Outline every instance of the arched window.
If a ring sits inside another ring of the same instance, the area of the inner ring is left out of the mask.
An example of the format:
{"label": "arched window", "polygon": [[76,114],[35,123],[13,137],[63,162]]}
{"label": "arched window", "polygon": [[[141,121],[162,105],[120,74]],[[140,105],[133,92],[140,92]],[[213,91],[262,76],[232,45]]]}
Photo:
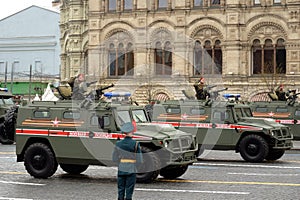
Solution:
{"label": "arched window", "polygon": [[286,53],[284,41],[283,39],[278,39],[276,43],[276,45],[274,45],[271,39],[266,39],[263,44],[260,44],[260,42],[257,38],[253,42],[252,46],[253,66],[253,74],[285,74],[286,72]]}
{"label": "arched window", "polygon": [[130,76],[134,75],[134,58],[133,45],[129,40],[129,36],[125,34],[120,32],[113,35],[109,41],[110,41],[108,49],[109,72],[109,76],[121,76],[125,75]]}
{"label": "arched window", "polygon": [[261,63],[262,57],[262,50],[260,42],[257,38],[256,40],[253,41],[252,52],[253,52],[252,56],[253,54],[253,73],[256,74],[260,74],[262,71],[262,61]]}
{"label": "arched window", "polygon": [[171,43],[168,41],[167,41],[163,44],[160,42],[156,42],[155,47],[154,53],[155,63],[155,71],[156,75],[171,75],[172,73],[172,50]]}
{"label": "arched window", "polygon": [[223,59],[222,57],[221,42],[220,40],[216,40],[214,47],[213,55],[214,65],[214,74],[222,74],[222,63]]}
{"label": "arched window", "polygon": [[198,39],[195,43],[194,48],[194,75],[213,74],[222,74],[222,64],[223,60],[222,55],[221,42],[220,40],[216,40],[214,45],[212,47],[211,41],[207,40],[203,43],[205,44],[203,46],[199,40]]}
{"label": "arched window", "polygon": [[283,39],[278,39],[276,45],[276,73],[283,74],[287,73],[286,72],[286,53],[285,44]]}
{"label": "arched window", "polygon": [[269,39],[265,40],[263,56],[264,60],[263,71],[263,73],[269,74],[273,74],[274,72],[274,50],[272,42],[272,40]]}
{"label": "arched window", "polygon": [[202,49],[201,42],[197,40],[195,43],[194,50],[194,75],[199,75],[203,74],[202,63]]}

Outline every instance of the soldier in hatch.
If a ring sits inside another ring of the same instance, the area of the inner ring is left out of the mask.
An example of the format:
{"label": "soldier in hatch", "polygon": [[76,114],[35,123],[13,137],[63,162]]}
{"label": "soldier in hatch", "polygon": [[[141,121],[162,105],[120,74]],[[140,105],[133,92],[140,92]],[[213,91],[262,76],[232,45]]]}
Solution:
{"label": "soldier in hatch", "polygon": [[205,85],[204,81],[205,81],[203,77],[199,77],[201,78],[197,81],[196,82],[194,85],[194,86],[196,93],[196,98],[199,100],[206,100],[206,98],[208,95],[206,90],[205,89]]}
{"label": "soldier in hatch", "polygon": [[278,87],[275,91],[275,92],[277,96],[279,101],[286,101],[287,99],[286,92],[283,91],[283,85],[282,84],[279,86]]}
{"label": "soldier in hatch", "polygon": [[84,74],[80,74],[77,76],[76,77],[74,81],[73,90],[72,99],[81,100],[85,98],[85,95],[87,91],[87,85],[85,79]]}

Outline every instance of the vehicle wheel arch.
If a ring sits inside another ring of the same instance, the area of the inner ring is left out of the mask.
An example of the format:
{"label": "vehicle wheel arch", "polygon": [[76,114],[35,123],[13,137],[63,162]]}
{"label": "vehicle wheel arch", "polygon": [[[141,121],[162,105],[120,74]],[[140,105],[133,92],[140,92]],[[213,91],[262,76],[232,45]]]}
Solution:
{"label": "vehicle wheel arch", "polygon": [[49,140],[48,140],[45,138],[39,138],[33,137],[35,138],[29,138],[24,146],[20,155],[18,155],[17,160],[17,162],[24,161],[24,155],[27,148],[31,145],[35,143],[42,143],[48,146],[51,150],[54,155],[55,155],[55,153],[53,149],[51,144],[50,144]]}
{"label": "vehicle wheel arch", "polygon": [[241,136],[238,141],[235,147],[236,154],[237,153],[241,152],[240,151],[239,146],[240,148],[240,142],[241,142],[243,138],[249,135],[257,135],[262,137],[263,138],[269,143],[269,139],[271,138],[267,137],[267,135],[262,132],[256,132],[246,131],[242,133]]}

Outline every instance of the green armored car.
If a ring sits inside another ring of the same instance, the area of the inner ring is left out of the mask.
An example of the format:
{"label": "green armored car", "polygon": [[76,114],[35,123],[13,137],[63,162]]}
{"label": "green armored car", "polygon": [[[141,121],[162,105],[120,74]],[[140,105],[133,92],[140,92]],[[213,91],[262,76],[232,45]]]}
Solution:
{"label": "green armored car", "polygon": [[291,141],[293,137],[288,127],[275,122],[274,120],[268,119],[253,118],[250,106],[234,101],[219,101],[209,100],[205,101],[195,100],[180,100],[176,101],[167,101],[158,103],[153,105],[152,114],[152,122],[160,124],[170,124],[182,131],[191,133],[196,136],[200,153],[205,149],[218,150],[234,150],[240,153],[244,160],[250,162],[261,162],[264,160],[277,160],[284,154],[285,150],[290,149],[292,145]]}
{"label": "green armored car", "polygon": [[13,95],[9,92],[7,88],[0,88],[0,143],[3,144],[12,144],[14,141],[15,131],[15,127],[17,112],[17,107],[14,103],[12,99]]}
{"label": "green armored car", "polygon": [[251,108],[253,112],[253,116],[255,117],[262,118],[270,118],[275,120],[275,121],[285,125],[289,127],[290,128],[295,140],[300,140],[300,103],[296,101],[300,93],[294,93],[285,99],[279,100],[281,99],[276,98],[275,94],[269,94],[271,98],[272,101],[262,101],[250,102],[249,105]]}
{"label": "green armored car", "polygon": [[90,165],[113,166],[117,164],[112,162],[112,153],[117,140],[124,138],[124,134],[120,133],[120,127],[127,122],[131,122],[136,123],[136,130],[133,138],[139,142],[142,150],[144,163],[138,169],[137,182],[150,182],[157,178],[159,174],[164,177],[169,178],[175,178],[180,176],[185,173],[189,165],[196,161],[196,154],[198,146],[195,137],[191,134],[176,130],[173,126],[150,123],[143,107],[133,105],[99,101],[94,102],[88,99],[82,101],[70,100],[64,100],[53,102],[35,102],[19,108],[17,121],[16,140],[16,153],[18,162],[23,162],[28,173],[36,178],[46,178],[51,176],[56,172],[58,165],[66,172],[72,174],[78,174],[84,172]]}

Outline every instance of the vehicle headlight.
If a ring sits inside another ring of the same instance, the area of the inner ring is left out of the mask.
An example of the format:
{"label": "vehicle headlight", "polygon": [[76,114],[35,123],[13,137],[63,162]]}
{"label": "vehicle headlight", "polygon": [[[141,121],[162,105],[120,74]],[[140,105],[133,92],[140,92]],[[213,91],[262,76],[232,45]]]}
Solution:
{"label": "vehicle headlight", "polygon": [[169,147],[169,141],[165,141],[164,143],[164,147],[167,148]]}

